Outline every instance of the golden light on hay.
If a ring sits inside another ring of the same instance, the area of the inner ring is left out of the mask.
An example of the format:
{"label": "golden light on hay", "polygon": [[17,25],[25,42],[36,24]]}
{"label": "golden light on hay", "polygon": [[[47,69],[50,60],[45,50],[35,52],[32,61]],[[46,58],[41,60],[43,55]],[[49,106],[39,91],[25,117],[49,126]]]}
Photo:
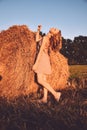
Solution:
{"label": "golden light on hay", "polygon": [[[31,93],[31,92],[34,93],[37,91],[38,87],[37,83],[34,80],[34,72],[32,71],[32,67],[34,63],[36,52],[36,51],[35,32],[32,31],[28,29],[27,25],[17,26],[16,25],[9,28],[9,29],[0,33],[0,96],[4,96],[7,98],[13,98],[22,95],[27,95]],[[59,52],[55,54],[55,52],[51,52],[51,62],[53,70],[53,74],[48,77],[48,82],[56,89],[61,89],[65,88],[65,85],[69,76],[69,72],[67,60],[63,55],[59,53]]]}

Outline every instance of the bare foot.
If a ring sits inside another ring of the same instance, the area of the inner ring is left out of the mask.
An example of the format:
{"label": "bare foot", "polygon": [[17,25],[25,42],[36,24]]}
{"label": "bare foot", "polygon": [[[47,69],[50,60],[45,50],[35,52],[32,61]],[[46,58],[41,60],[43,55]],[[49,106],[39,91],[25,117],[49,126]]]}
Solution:
{"label": "bare foot", "polygon": [[40,100],[39,98],[38,103],[47,103],[47,100],[43,98],[41,99]]}
{"label": "bare foot", "polygon": [[56,101],[58,102],[59,101],[61,96],[61,92],[57,92],[56,96],[55,97]]}

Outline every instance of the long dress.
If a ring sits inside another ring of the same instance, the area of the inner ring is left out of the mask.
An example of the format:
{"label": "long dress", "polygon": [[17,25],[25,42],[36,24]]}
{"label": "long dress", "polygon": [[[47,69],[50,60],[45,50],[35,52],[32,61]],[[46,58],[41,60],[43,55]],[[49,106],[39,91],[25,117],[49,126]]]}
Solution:
{"label": "long dress", "polygon": [[[48,53],[49,49],[49,41],[48,37],[45,36],[43,39],[42,44],[40,50],[41,48],[40,57],[38,61],[38,65],[36,69],[35,70],[36,73],[49,74],[51,74],[52,70],[51,69],[50,58]],[[37,58],[36,61],[37,63]],[[37,57],[38,59],[38,56]]]}
{"label": "long dress", "polygon": [[42,42],[43,48],[41,45],[42,51],[42,52],[40,56],[40,61],[39,59],[38,65],[35,72],[37,73],[41,73],[48,74],[47,77],[47,82],[56,90],[61,90],[67,87],[67,81],[69,77],[70,74],[69,73],[68,59],[58,51],[59,52],[55,52],[52,50],[50,50],[50,58],[48,54],[49,44],[49,40],[46,38],[45,37],[43,44]]}

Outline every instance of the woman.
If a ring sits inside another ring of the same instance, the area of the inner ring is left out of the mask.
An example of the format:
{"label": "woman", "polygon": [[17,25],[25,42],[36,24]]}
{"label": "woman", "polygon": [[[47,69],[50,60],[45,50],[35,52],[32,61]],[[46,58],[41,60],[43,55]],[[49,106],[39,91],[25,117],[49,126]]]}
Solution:
{"label": "woman", "polygon": [[[48,32],[46,36],[43,37],[42,42],[40,49],[40,50],[37,57],[34,66],[33,64],[33,69],[34,71],[37,75],[37,79],[39,84],[41,84],[44,88],[44,95],[42,99],[39,101],[46,103],[47,101],[48,90],[52,95],[53,95],[57,102],[58,101],[59,101],[61,94],[60,92],[56,92],[50,85],[47,81],[46,79],[48,74],[49,76],[52,72],[51,64],[50,59],[50,53],[49,55],[50,49],[51,49],[55,51],[58,49],[60,42],[61,44],[60,39],[61,33],[58,29],[54,28],[51,28],[49,32]],[[36,38],[36,41],[38,41],[37,38],[38,40],[38,35]]]}

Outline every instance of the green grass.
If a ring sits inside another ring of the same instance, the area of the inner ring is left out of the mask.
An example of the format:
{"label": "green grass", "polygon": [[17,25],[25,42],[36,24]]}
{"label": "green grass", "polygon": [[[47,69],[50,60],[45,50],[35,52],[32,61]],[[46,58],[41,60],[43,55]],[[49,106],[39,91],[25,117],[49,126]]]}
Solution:
{"label": "green grass", "polygon": [[70,68],[70,77],[73,78],[78,78],[76,77],[83,78],[87,78],[87,65],[71,65]]}

